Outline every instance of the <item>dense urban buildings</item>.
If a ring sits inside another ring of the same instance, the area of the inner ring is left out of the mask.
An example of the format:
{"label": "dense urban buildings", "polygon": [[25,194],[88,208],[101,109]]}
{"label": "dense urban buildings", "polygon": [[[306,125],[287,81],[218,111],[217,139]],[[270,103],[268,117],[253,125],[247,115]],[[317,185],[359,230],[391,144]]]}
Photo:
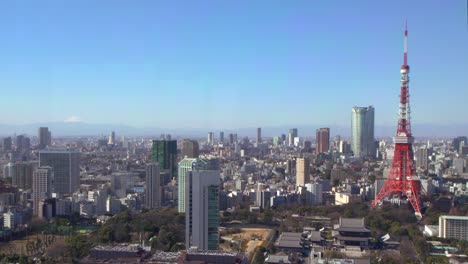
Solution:
{"label": "dense urban buildings", "polygon": [[[220,102],[229,112],[211,123],[197,122],[198,114],[191,114],[171,119],[174,124],[207,126],[203,130],[143,128],[107,125],[93,134],[67,135],[61,125],[73,128],[84,126],[78,117],[68,118],[66,124],[49,124],[54,130],[53,148],[48,127],[44,127],[2,132],[0,157],[0,263],[22,263],[38,261],[42,263],[221,263],[308,263],[313,264],[336,263],[464,263],[468,257],[468,140],[458,130],[456,136],[413,137],[410,124],[409,71],[405,44],[404,63],[400,70],[401,86],[388,92],[400,92],[398,126],[394,137],[380,130],[374,135],[374,106],[353,108],[345,129],[323,115],[322,124],[311,126],[316,120],[304,111],[302,100],[318,102],[315,98],[291,91],[277,106],[269,101],[277,95],[268,93],[268,100],[252,100],[250,91],[240,89],[242,104],[232,112],[232,104],[223,104],[236,98],[232,90],[219,96]],[[260,109],[266,111],[279,106],[282,113],[275,113],[268,120],[245,120],[245,124],[279,123],[262,132],[262,128],[232,128],[233,114],[255,113]],[[206,98],[206,93],[187,93],[188,109],[193,109],[194,95]],[[306,121],[301,127],[301,138],[296,127],[301,114]],[[183,104],[167,104],[158,108],[170,110]],[[246,102],[258,102],[260,107],[250,109]],[[356,99],[346,97],[347,106],[357,103]],[[155,123],[171,118],[164,113]],[[298,108],[284,106],[292,99]],[[362,98],[369,101],[374,97],[361,93]],[[205,114],[215,114],[209,105]],[[167,103],[149,98],[150,103]],[[178,114],[187,112],[187,108],[179,108]]]}
{"label": "dense urban buildings", "polygon": [[56,148],[58,149],[47,149],[39,151],[39,167],[51,167],[54,172],[54,191],[60,194],[71,194],[76,191],[79,187],[80,175],[80,154],[77,150],[62,149]]}
{"label": "dense urban buildings", "polygon": [[376,151],[375,145],[374,132],[374,108],[371,106],[367,107],[352,107],[352,123],[351,127],[352,139],[351,148],[353,152],[354,156],[361,157],[375,157]]}

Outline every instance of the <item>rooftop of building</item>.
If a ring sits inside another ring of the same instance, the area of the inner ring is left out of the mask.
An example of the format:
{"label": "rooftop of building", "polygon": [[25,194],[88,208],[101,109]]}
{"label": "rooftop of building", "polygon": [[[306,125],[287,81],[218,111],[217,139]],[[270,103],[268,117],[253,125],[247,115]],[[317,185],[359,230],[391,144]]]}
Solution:
{"label": "rooftop of building", "polygon": [[181,258],[182,254],[181,252],[168,252],[158,251],[154,253],[150,259],[151,262],[157,261],[159,262],[166,263],[170,263],[172,262],[177,263],[177,261]]}
{"label": "rooftop of building", "polygon": [[468,220],[468,216],[455,216],[447,215],[444,215],[440,216],[440,219],[453,220]]}
{"label": "rooftop of building", "polygon": [[344,218],[340,217],[338,228],[336,228],[336,231],[347,232],[369,232],[370,230],[365,227],[365,225],[364,218]]}
{"label": "rooftop of building", "polygon": [[283,232],[278,239],[277,243],[276,243],[278,247],[289,248],[302,248],[301,241],[302,237],[302,233],[288,232]]}

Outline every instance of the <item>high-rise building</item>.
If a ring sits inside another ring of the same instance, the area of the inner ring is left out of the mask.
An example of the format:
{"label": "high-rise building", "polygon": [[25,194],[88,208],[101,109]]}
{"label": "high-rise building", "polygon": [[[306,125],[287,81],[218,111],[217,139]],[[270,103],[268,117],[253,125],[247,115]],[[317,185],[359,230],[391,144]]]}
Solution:
{"label": "high-rise building", "polygon": [[310,182],[310,162],[309,158],[303,157],[305,158],[298,158],[296,161],[296,186],[306,186],[304,185]]}
{"label": "high-rise building", "polygon": [[16,138],[16,150],[19,152],[26,152],[30,150],[30,139],[24,135],[18,135]]}
{"label": "high-rise building", "polygon": [[443,215],[439,217],[439,238],[452,238],[462,240],[468,240],[468,216],[455,216]]}
{"label": "high-rise building", "polygon": [[219,247],[219,196],[220,172],[219,159],[198,159],[194,165],[193,169],[189,174],[188,185],[186,191],[186,245],[187,249],[191,247],[196,247],[200,250],[217,250]]}
{"label": "high-rise building", "polygon": [[199,144],[197,140],[184,139],[182,143],[182,148],[181,153],[182,158],[198,158],[199,154]]}
{"label": "high-rise building", "polygon": [[111,175],[111,190],[114,195],[118,198],[122,198],[126,197],[127,193],[127,190],[134,187],[139,178],[138,174],[136,173],[125,171],[116,171],[118,172],[113,172]]}
{"label": "high-rise building", "polygon": [[256,142],[257,144],[262,142],[261,130],[260,126],[259,128],[257,128],[256,138]]}
{"label": "high-rise building", "polygon": [[214,134],[213,132],[209,132],[207,137],[207,141],[208,145],[213,145],[214,143]]}
{"label": "high-rise building", "polygon": [[224,143],[224,133],[222,130],[220,133],[220,143]]}
{"label": "high-rise building", "polygon": [[298,130],[297,128],[293,128],[289,130],[288,139],[288,146],[294,146],[295,137],[296,139],[298,136]]}
{"label": "high-rise building", "polygon": [[146,176],[145,199],[145,204],[146,208],[151,209],[156,209],[161,207],[162,188],[160,178],[159,163],[152,162],[146,165]]}
{"label": "high-rise building", "polygon": [[376,150],[374,150],[375,143],[374,134],[374,108],[371,106],[367,107],[352,107],[352,141],[351,148],[355,156],[360,157],[376,157]]}
{"label": "high-rise building", "polygon": [[234,144],[234,134],[230,133],[229,136],[229,143],[230,145]]}
{"label": "high-rise building", "polygon": [[454,138],[452,142],[452,145],[455,151],[459,152],[460,150],[460,146],[462,143],[463,141],[464,145],[468,145],[468,138],[465,136],[460,136],[455,138]]}
{"label": "high-rise building", "polygon": [[53,190],[53,171],[52,167],[39,167],[34,171],[33,178],[33,214],[37,216],[40,214],[39,210],[39,205],[41,200],[49,199]]}
{"label": "high-rise building", "polygon": [[323,193],[323,184],[319,182],[315,183],[306,183],[305,186],[307,190],[307,202],[308,204],[317,205],[321,205],[323,201],[323,197],[322,199]]}
{"label": "high-rise building", "polygon": [[339,143],[339,152],[345,154],[347,154],[351,152],[351,148],[350,145],[347,141],[341,140]]}
{"label": "high-rise building", "polygon": [[429,151],[427,147],[423,147],[416,150],[416,167],[424,170],[428,169],[428,161]]}
{"label": "high-rise building", "polygon": [[3,142],[2,146],[3,148],[3,152],[7,152],[12,150],[12,138],[10,137],[5,137],[7,138],[3,138]]}
{"label": "high-rise building", "polygon": [[172,178],[176,177],[177,173],[177,140],[153,140],[152,147],[152,162],[159,162],[159,168],[161,172],[165,170],[170,172],[170,177]]}
{"label": "high-rise building", "polygon": [[108,143],[108,145],[114,145],[116,143],[115,140],[115,133],[116,132],[112,131],[109,136]]}
{"label": "high-rise building", "polygon": [[39,167],[52,167],[54,171],[54,192],[61,194],[71,194],[78,190],[79,186],[80,174],[80,170],[79,166],[80,162],[80,154],[78,151],[65,149],[60,149],[47,149],[39,151]]}
{"label": "high-rise building", "polygon": [[13,174],[9,176],[12,177],[12,184],[23,190],[32,189],[33,185],[33,173],[36,167],[37,167],[37,163],[35,162],[18,162],[13,165],[14,167]]}
{"label": "high-rise building", "polygon": [[194,158],[184,158],[179,162],[178,167],[178,178],[177,182],[178,186],[178,212],[181,213],[185,213],[186,199],[186,191],[188,178],[188,174],[192,171],[194,164],[197,160]]}
{"label": "high-rise building", "polygon": [[328,128],[321,128],[316,130],[316,137],[317,149],[317,153],[324,153],[329,151],[330,147],[330,129]]}
{"label": "high-rise building", "polygon": [[40,127],[39,130],[38,134],[39,144],[39,149],[43,149],[49,146],[51,146],[51,133],[48,129],[48,127]]}

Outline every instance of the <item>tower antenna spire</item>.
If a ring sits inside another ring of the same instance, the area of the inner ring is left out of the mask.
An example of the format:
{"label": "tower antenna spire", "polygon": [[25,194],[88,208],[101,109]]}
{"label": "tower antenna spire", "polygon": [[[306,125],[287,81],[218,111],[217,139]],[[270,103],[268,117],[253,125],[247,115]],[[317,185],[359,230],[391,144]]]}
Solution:
{"label": "tower antenna spire", "polygon": [[405,30],[404,35],[405,33],[404,38],[404,64],[402,65],[407,66],[407,49],[408,35],[407,24],[407,20],[405,20]]}

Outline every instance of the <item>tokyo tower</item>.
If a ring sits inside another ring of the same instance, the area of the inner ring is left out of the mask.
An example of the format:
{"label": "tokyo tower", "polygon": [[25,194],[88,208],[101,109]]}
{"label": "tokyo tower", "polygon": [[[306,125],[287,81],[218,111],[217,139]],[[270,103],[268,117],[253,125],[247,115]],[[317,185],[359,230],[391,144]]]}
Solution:
{"label": "tokyo tower", "polygon": [[405,195],[412,206],[418,219],[422,217],[420,196],[421,194],[421,184],[415,172],[415,167],[413,157],[412,143],[414,143],[414,139],[411,133],[410,116],[409,89],[408,85],[409,81],[409,72],[410,68],[407,62],[407,42],[408,34],[407,27],[405,24],[404,43],[404,55],[403,64],[400,69],[401,77],[401,84],[398,125],[396,134],[394,138],[395,147],[393,160],[390,173],[382,188],[372,203],[372,207],[379,205],[385,197],[396,194]]}

